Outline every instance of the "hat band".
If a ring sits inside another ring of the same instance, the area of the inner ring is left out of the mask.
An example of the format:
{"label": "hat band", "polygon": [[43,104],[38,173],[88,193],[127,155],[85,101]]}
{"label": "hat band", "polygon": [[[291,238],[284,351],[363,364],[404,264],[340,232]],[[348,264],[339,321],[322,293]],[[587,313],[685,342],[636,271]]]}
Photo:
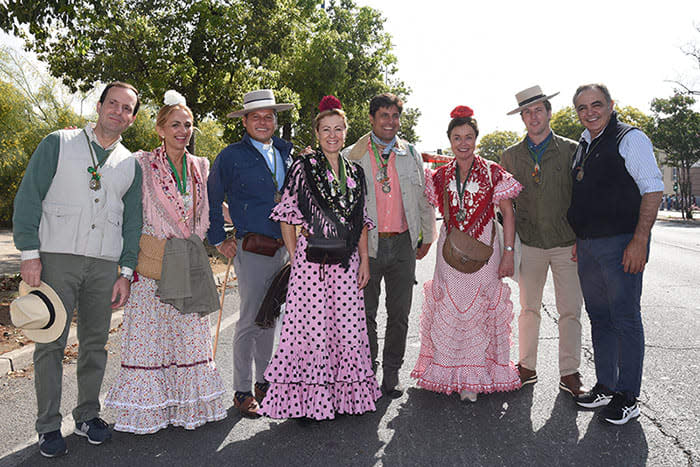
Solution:
{"label": "hat band", "polygon": [[50,299],[42,292],[38,290],[34,290],[28,293],[34,294],[39,297],[43,301],[47,308],[50,316],[49,321],[42,329],[43,330],[48,329],[54,324],[56,315],[54,307]]}
{"label": "hat band", "polygon": [[521,107],[527,105],[532,102],[539,99],[543,98],[547,99],[545,94],[540,94],[535,96],[534,96],[519,102],[518,105]]}
{"label": "hat band", "polygon": [[270,101],[272,105],[275,105],[275,101],[272,99],[268,97],[264,97],[262,98],[249,100],[244,102],[244,106],[250,104],[254,102],[265,101]]}

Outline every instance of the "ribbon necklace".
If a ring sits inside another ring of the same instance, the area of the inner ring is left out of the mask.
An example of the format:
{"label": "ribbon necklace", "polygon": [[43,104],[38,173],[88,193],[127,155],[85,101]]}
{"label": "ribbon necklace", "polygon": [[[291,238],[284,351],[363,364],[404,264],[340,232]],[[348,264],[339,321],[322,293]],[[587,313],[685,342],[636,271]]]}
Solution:
{"label": "ribbon necklace", "polygon": [[[380,159],[378,149],[375,143],[375,137],[372,132],[372,136],[371,143],[372,149],[377,165],[378,169],[376,177],[377,182],[382,183],[382,191],[387,194],[391,192],[390,180],[388,174],[388,162],[390,155],[391,150],[384,159],[384,153],[386,153],[386,148]],[[393,147],[393,141],[391,144]]]}
{"label": "ribbon necklace", "polygon": [[593,151],[598,145],[602,138],[592,142],[593,144],[587,145],[587,149],[584,156],[582,158],[581,163],[574,167],[577,172],[575,177],[578,182],[582,181],[584,177],[584,170],[583,166],[587,160],[593,152]]}
{"label": "ribbon necklace", "polygon": [[98,169],[102,167],[109,157],[114,148],[108,151],[106,157],[98,164],[96,157],[89,138],[86,130],[84,128],[83,131],[86,139],[90,154],[93,165],[87,168],[87,172],[91,174],[91,178],[89,182],[89,188],[94,191],[100,190],[101,186],[101,175],[98,170]]}
{"label": "ribbon necklace", "polygon": [[527,139],[527,143],[526,145],[531,158],[535,164],[533,170],[531,174],[535,183],[539,184],[541,180],[540,174],[541,170],[540,165],[542,157],[544,153],[548,147],[552,139],[552,134],[551,130],[549,134],[540,144],[534,144],[530,139],[528,135]]}
{"label": "ribbon necklace", "polygon": [[172,161],[166,151],[166,157],[169,163],[171,169],[175,177],[178,189],[178,190],[182,195],[186,195],[187,181],[187,159],[186,154],[183,154],[182,169],[182,180],[180,177]]}
{"label": "ribbon necklace", "polygon": [[[345,164],[343,157],[339,155],[338,158],[338,173],[337,178],[334,174],[330,162],[326,156],[326,165],[336,180],[342,194],[345,195],[347,190],[347,175],[346,171]],[[329,179],[329,184],[332,183]]]}
{"label": "ribbon necklace", "polygon": [[466,209],[464,208],[464,204],[463,195],[465,190],[473,168],[474,163],[474,159],[472,157],[472,163],[471,163],[467,174],[463,183],[460,179],[460,172],[458,164],[456,164],[456,171],[455,169],[456,177],[456,182],[458,194],[459,195],[458,202],[458,211],[456,215],[457,221],[461,223],[466,219]]}

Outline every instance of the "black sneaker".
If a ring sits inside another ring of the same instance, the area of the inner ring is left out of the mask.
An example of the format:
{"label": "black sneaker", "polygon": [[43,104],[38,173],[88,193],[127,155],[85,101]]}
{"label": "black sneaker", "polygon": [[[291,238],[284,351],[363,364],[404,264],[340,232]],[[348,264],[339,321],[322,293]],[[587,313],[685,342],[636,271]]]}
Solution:
{"label": "black sneaker", "polygon": [[41,455],[45,457],[50,458],[61,456],[68,453],[66,443],[59,430],[50,432],[39,434],[39,446]]}
{"label": "black sneaker", "polygon": [[99,445],[111,439],[112,435],[107,423],[99,417],[97,417],[88,421],[82,422],[76,422],[76,427],[74,431],[76,435],[82,436],[87,438],[90,444]]}
{"label": "black sneaker", "polygon": [[640,411],[635,398],[629,399],[622,393],[616,393],[613,397],[611,402],[601,411],[600,415],[603,420],[616,425],[621,425],[625,424],[630,420],[640,416]]}
{"label": "black sneaker", "polygon": [[574,399],[579,406],[586,408],[595,408],[608,405],[613,398],[614,393],[602,384],[597,383],[592,389],[579,396],[575,396]]}

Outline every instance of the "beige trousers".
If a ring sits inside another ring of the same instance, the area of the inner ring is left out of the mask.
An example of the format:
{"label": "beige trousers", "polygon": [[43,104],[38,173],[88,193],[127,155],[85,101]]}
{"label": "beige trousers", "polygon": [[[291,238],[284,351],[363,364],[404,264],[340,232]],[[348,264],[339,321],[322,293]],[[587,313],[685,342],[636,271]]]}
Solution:
{"label": "beige trousers", "polygon": [[523,243],[519,282],[521,311],[518,319],[519,333],[519,359],[522,366],[532,370],[536,369],[538,343],[541,314],[543,289],[547,278],[548,269],[551,267],[554,282],[556,306],[558,314],[559,344],[559,366],[560,376],[564,376],[577,372],[580,364],[581,346],[581,324],[580,319],[582,304],[582,294],[577,271],[577,264],[571,260],[571,247],[562,247],[546,249],[531,247]]}

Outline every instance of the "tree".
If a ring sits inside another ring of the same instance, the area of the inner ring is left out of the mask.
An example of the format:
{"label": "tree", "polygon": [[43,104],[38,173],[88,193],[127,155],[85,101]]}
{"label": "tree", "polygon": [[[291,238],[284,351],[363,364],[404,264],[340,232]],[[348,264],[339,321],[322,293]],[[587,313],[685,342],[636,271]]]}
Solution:
{"label": "tree", "polygon": [[477,152],[480,156],[495,162],[500,162],[500,158],[503,152],[510,146],[517,143],[521,138],[515,131],[495,131],[481,137],[477,147]]}
{"label": "tree", "polygon": [[195,0],[183,3],[172,0],[73,0],[67,3],[44,0],[11,0],[0,5],[0,28],[26,38],[28,48],[49,64],[50,71],[72,89],[88,90],[98,81],[106,82],[125,78],[140,90],[144,101],[157,105],[167,89],[177,89],[185,96],[198,124],[210,116],[224,125],[224,140],[240,138],[242,128],[224,117],[242,101],[243,94],[251,89],[265,87],[275,89],[277,100],[296,103],[296,111],[281,113],[279,122],[287,137],[294,136],[302,145],[311,141],[310,120],[315,113],[315,106],[324,94],[336,93],[344,101],[351,125],[349,138],[356,136],[353,132],[367,124],[366,102],[377,92],[392,90],[404,96],[409,92],[400,82],[392,81],[396,68],[390,38],[383,30],[384,20],[377,11],[367,7],[357,8],[351,0],[345,0],[320,8],[321,0]]}
{"label": "tree", "polygon": [[550,123],[552,130],[558,135],[577,141],[579,140],[584,129],[580,122],[576,113],[572,106],[567,106],[553,113]]}
{"label": "tree", "polygon": [[658,98],[653,100],[651,106],[654,112],[655,126],[652,136],[655,146],[666,152],[667,156],[666,163],[679,169],[678,186],[679,184],[681,210],[685,219],[692,219],[692,205],[690,197],[692,190],[692,185],[690,175],[690,168],[700,160],[700,113],[696,112],[691,109],[695,102],[694,98],[689,95],[677,94],[667,99]]}
{"label": "tree", "polygon": [[[693,60],[697,62],[698,69],[700,72],[700,45],[697,43],[691,43],[681,48],[682,52]],[[676,80],[670,81],[680,86],[683,89],[678,91],[680,93],[685,93],[691,95],[700,95],[700,88],[696,88],[696,83],[684,83],[680,81]],[[700,33],[700,26],[696,26],[697,33]]]}

